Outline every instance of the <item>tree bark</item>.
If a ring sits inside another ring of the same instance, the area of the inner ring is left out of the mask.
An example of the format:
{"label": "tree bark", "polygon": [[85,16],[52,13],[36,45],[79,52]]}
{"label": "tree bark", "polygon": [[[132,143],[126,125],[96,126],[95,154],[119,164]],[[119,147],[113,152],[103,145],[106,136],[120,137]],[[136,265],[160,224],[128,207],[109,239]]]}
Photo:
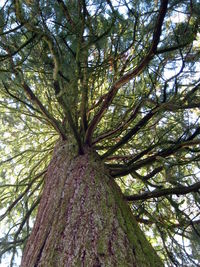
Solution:
{"label": "tree bark", "polygon": [[134,266],[143,267],[147,266],[156,267],[162,267],[163,264],[139,228],[133,215],[129,207],[123,199],[121,191],[115,182],[110,178],[107,170],[96,154],[88,148],[84,148],[84,155],[75,155],[75,147],[65,142],[60,142],[56,147],[46,175],[44,188],[35,223],[23,254],[21,267],[34,267],[38,266],[51,267],[76,267],[80,266],[85,267],[107,267],[114,266],[119,267]]}

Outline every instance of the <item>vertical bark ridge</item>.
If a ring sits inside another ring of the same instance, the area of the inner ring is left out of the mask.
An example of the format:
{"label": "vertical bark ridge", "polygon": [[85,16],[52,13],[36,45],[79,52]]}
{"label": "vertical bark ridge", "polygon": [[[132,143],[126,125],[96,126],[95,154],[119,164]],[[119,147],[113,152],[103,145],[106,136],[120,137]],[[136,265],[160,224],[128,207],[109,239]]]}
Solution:
{"label": "vertical bark ridge", "polygon": [[22,261],[22,267],[28,266],[63,267],[76,267],[80,266],[85,267],[107,267],[111,266],[128,267],[163,266],[160,260],[143,235],[132,215],[128,206],[124,201],[120,190],[116,183],[110,179],[106,169],[94,153],[86,149],[84,155],[80,155],[76,157],[73,153],[73,148],[69,148],[69,145],[62,144],[55,152],[47,172],[45,186],[34,228],[26,247]]}

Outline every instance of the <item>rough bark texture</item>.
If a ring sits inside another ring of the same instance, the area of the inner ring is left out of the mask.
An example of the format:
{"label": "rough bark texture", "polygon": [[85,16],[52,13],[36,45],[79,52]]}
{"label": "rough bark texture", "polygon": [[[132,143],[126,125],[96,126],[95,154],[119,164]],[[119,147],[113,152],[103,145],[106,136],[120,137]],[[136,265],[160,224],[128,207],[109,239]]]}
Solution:
{"label": "rough bark texture", "polygon": [[85,150],[85,154],[80,156],[75,156],[73,146],[63,142],[58,145],[54,152],[53,158],[50,164],[47,172],[43,194],[40,204],[35,224],[31,235],[27,243],[24,253],[21,266],[24,267],[34,267],[38,266],[51,267],[76,267],[80,266],[87,267],[93,266],[97,267],[102,266],[108,267],[112,266],[121,267],[135,266],[142,267],[149,266],[153,267],[155,266],[162,267],[162,263],[151,246],[145,238],[138,226],[128,206],[124,201],[120,190],[116,183],[110,178],[105,168],[96,155],[88,149]]}

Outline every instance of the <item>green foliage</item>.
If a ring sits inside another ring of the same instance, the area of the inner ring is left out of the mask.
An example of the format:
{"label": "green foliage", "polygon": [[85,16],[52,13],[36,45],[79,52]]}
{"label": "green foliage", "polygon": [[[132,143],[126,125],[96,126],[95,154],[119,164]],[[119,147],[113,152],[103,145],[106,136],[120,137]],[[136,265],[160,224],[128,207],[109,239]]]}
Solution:
{"label": "green foliage", "polygon": [[1,125],[0,146],[1,150],[0,169],[0,229],[6,229],[0,232],[0,257],[7,253],[11,253],[11,266],[14,266],[16,254],[23,249],[26,240],[29,235],[35,218],[47,167],[51,158],[52,151],[58,138],[74,137],[81,153],[83,146],[90,145],[97,151],[126,196],[149,194],[157,190],[179,188],[181,193],[136,200],[130,203],[133,212],[141,226],[167,266],[198,266],[199,222],[199,187],[184,195],[181,191],[183,187],[188,187],[199,182],[200,131],[199,122],[200,92],[199,65],[200,46],[199,39],[199,1],[169,1],[167,10],[163,11],[166,0],[160,1],[42,1],[7,1],[0,9],[0,117]]}

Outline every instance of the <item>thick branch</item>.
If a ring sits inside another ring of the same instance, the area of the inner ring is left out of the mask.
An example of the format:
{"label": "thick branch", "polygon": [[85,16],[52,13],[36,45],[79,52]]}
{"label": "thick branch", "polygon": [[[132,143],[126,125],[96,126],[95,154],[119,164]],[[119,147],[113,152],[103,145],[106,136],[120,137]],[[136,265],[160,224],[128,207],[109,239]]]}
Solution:
{"label": "thick branch", "polygon": [[148,121],[152,118],[155,113],[152,110],[138,122],[124,137],[109,150],[104,154],[103,154],[102,158],[105,158],[109,156],[115,152],[118,149],[130,140],[143,126],[147,124]]}
{"label": "thick branch", "polygon": [[[137,170],[144,166],[146,166],[152,164],[158,160],[159,158],[163,158],[163,159],[171,155],[172,155],[178,151],[182,148],[191,146],[200,144],[200,140],[192,140],[190,139],[193,135],[193,138],[197,135],[193,134],[192,136],[188,138],[185,142],[178,142],[177,140],[177,143],[173,145],[168,148],[161,151],[149,157],[139,161],[131,165],[129,165],[129,163],[125,165],[118,165],[118,167],[115,171],[111,172],[111,175],[114,177],[121,177],[126,175],[132,172],[133,171]],[[197,132],[199,128],[195,131]]]}
{"label": "thick branch", "polygon": [[[179,223],[174,223],[170,221],[167,222],[170,223],[170,228],[178,228],[184,226],[188,226],[194,224],[192,225],[196,225],[200,224],[200,220],[196,220],[192,221],[193,220],[189,220]],[[159,222],[155,219],[154,221],[151,217],[151,219],[147,219],[141,218],[138,216],[134,217],[136,218],[137,222],[142,223],[148,225],[155,224]]]}
{"label": "thick branch", "polygon": [[54,82],[54,87],[57,99],[58,99],[58,101],[62,107],[65,114],[70,127],[75,138],[77,142],[79,150],[79,154],[82,154],[83,152],[81,140],[77,130],[70,110],[69,107],[68,103],[66,103],[65,99],[59,92],[61,91],[58,81]]}
{"label": "thick branch", "polygon": [[86,135],[86,144],[87,142],[90,146],[91,145],[93,133],[97,125],[100,121],[107,109],[110,105],[111,104],[113,99],[117,93],[119,88],[120,88],[127,83],[133,78],[140,74],[145,68],[153,57],[156,51],[160,38],[162,26],[167,10],[168,1],[166,0],[162,0],[157,21],[156,26],[154,30],[152,45],[148,53],[144,59],[140,62],[138,66],[134,68],[134,69],[123,76],[118,80],[114,83],[107,95],[101,107],[97,113],[94,117],[89,126]]}
{"label": "thick branch", "polygon": [[63,1],[64,0],[57,0],[57,1],[61,7],[65,16],[67,20],[71,26],[74,31],[76,27],[76,26],[74,22],[71,17],[67,7]]}
{"label": "thick branch", "polygon": [[87,58],[88,60],[88,55],[87,50],[84,54],[83,52],[83,66],[82,71],[81,88],[82,93],[81,98],[81,105],[80,109],[81,113],[81,125],[84,132],[85,133],[87,129],[88,125],[87,118],[88,100],[88,65]]}
{"label": "thick branch", "polygon": [[146,192],[142,194],[137,194],[129,196],[124,196],[124,197],[127,201],[144,200],[153,198],[162,197],[168,195],[175,195],[179,196],[180,195],[184,195],[193,192],[198,192],[200,189],[200,182],[198,182],[190,186],[186,186],[171,188],[157,190],[150,192]]}

